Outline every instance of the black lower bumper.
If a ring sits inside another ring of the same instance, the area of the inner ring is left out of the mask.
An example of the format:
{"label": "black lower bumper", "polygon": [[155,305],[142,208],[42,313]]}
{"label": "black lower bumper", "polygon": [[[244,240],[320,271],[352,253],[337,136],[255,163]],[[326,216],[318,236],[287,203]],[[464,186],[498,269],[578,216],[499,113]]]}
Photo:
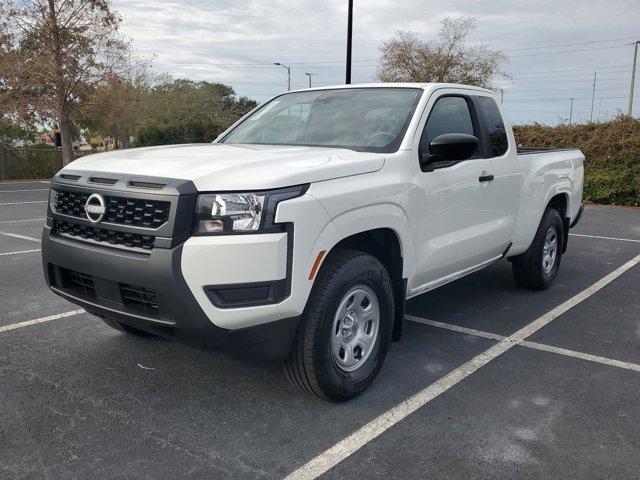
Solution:
{"label": "black lower bumper", "polygon": [[53,234],[49,226],[44,227],[42,242],[42,254],[45,279],[52,291],[95,315],[108,317],[136,328],[200,348],[219,349],[241,357],[263,360],[276,360],[285,358],[293,343],[298,324],[298,318],[283,319],[258,326],[236,330],[229,330],[216,327],[199,306],[182,275],[180,265],[182,245],[169,249],[156,248],[149,252],[133,252],[96,245]]}

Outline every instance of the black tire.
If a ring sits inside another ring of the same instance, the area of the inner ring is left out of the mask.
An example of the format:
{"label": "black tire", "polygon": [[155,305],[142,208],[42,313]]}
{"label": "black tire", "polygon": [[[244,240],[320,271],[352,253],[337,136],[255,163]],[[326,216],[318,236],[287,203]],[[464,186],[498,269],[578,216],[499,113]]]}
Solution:
{"label": "black tire", "polygon": [[[379,372],[385,359],[391,339],[394,314],[394,300],[391,280],[386,269],[376,258],[362,252],[347,250],[338,250],[330,255],[325,261],[316,280],[299,326],[298,333],[291,352],[284,364],[285,375],[296,388],[303,392],[327,401],[340,402],[353,398],[370,386]],[[353,371],[346,371],[341,368],[334,357],[331,341],[335,317],[339,307],[353,288],[359,288],[364,286],[374,293],[379,307],[378,333],[367,355],[359,361],[363,362]]]}
{"label": "black tire", "polygon": [[117,321],[108,317],[100,316],[99,318],[106,324],[112,328],[121,332],[133,335],[140,336],[151,336],[152,334],[148,332],[135,328],[123,323]]}
{"label": "black tire", "polygon": [[[564,233],[564,228],[561,216],[557,210],[547,207],[532,243],[528,250],[518,258],[514,259],[512,265],[513,273],[517,284],[523,288],[537,290],[542,290],[546,289],[554,282],[559,270],[562,256]],[[556,254],[551,268],[547,270],[543,266],[543,259],[545,243],[548,233],[551,229],[555,229],[556,247]]]}

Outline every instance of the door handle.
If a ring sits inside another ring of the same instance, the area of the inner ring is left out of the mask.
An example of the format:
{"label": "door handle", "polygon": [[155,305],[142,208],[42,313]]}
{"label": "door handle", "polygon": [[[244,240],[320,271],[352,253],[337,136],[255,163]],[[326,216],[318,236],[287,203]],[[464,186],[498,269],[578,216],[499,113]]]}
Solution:
{"label": "door handle", "polygon": [[482,175],[484,176],[480,176],[479,179],[480,182],[488,182],[494,180],[494,175]]}

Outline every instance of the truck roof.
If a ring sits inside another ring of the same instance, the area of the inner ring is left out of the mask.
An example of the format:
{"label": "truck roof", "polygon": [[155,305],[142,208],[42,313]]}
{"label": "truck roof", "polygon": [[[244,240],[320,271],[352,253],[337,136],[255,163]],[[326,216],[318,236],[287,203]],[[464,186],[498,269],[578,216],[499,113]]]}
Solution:
{"label": "truck roof", "polygon": [[335,85],[292,90],[294,92],[306,91],[325,90],[335,89],[354,88],[419,88],[425,90],[433,90],[443,88],[462,88],[475,90],[494,95],[496,94],[496,92],[486,88],[475,86],[451,83],[438,83],[434,82],[428,83],[392,82],[385,83],[381,82],[370,82],[372,83],[367,83]]}

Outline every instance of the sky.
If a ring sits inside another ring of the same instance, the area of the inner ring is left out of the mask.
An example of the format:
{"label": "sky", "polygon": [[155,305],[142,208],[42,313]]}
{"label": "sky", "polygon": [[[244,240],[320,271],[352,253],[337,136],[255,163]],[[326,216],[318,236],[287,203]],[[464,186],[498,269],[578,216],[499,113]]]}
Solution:
{"label": "sky", "polygon": [[[584,122],[591,118],[593,78],[597,71],[593,121],[603,121],[627,109],[633,57],[633,42],[640,40],[640,0],[531,0],[527,1],[487,0],[354,0],[353,66],[352,83],[374,82],[380,43],[393,37],[398,30],[410,30],[426,41],[437,38],[442,18],[471,16],[477,19],[477,28],[469,37],[469,45],[482,43],[504,52],[509,58],[503,69],[511,78],[494,77],[494,87],[504,90],[504,109],[510,121],[517,124],[537,122],[551,124],[568,121],[573,96],[573,122]],[[347,0],[178,0],[174,1],[112,0],[113,7],[123,17],[122,32],[131,39],[136,53],[146,57],[153,56],[153,69],[175,77],[231,84],[237,93],[262,102],[287,89],[287,71],[273,62],[291,65],[293,89],[309,86],[305,72],[312,73],[313,86],[344,84],[346,42]],[[634,115],[640,116],[640,72],[637,76]]]}

